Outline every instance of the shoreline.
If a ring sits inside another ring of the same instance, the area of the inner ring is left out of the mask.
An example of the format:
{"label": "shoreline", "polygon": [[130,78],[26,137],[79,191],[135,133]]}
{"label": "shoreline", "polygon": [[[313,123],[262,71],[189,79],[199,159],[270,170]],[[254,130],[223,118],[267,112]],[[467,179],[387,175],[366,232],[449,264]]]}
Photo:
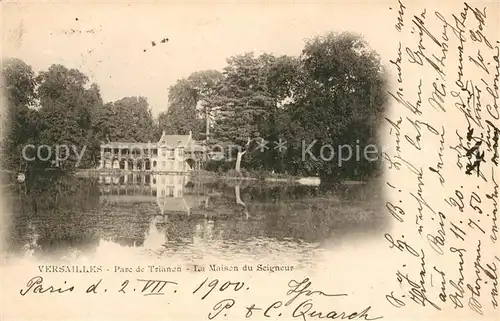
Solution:
{"label": "shoreline", "polygon": [[73,175],[79,177],[95,177],[103,175],[108,175],[112,176],[117,175],[127,175],[131,174],[148,175],[186,175],[195,176],[201,178],[216,178],[226,180],[256,181],[262,180],[261,181],[281,183],[298,183],[315,185],[319,185],[320,181],[319,177],[298,177],[294,176],[284,177],[267,177],[245,176],[235,176],[230,174],[226,175],[219,173],[202,170],[200,171],[189,171],[185,172],[169,171],[127,171],[119,169],[112,170],[90,169],[81,169],[73,172]]}
{"label": "shoreline", "polygon": [[[215,179],[233,181],[257,181],[273,183],[292,184],[315,186],[319,186],[322,182],[319,177],[293,176],[291,175],[287,177],[276,177],[269,173],[269,176],[256,175],[252,176],[237,176],[232,173],[220,173],[203,170],[182,172],[170,171],[127,171],[119,169],[104,170],[100,169],[78,169],[71,172],[66,172],[62,171],[59,173],[65,173],[75,177],[83,177],[118,176],[134,174],[145,175],[186,175],[204,179]],[[369,182],[365,180],[343,180],[335,183],[339,185],[363,185]],[[15,170],[11,172],[15,175]],[[252,175],[252,173],[245,173]]]}
{"label": "shoreline", "polygon": [[[283,177],[273,177],[271,173],[269,177],[243,176],[236,176],[229,174],[206,171],[205,170],[181,172],[171,171],[127,171],[119,169],[110,170],[92,169],[81,169],[73,172],[73,175],[79,177],[97,177],[103,175],[127,175],[131,174],[148,175],[185,175],[194,176],[200,178],[206,178],[237,181],[261,181],[275,183],[283,183],[307,185],[319,186],[322,180],[318,177],[295,176]],[[344,180],[338,183],[342,185],[362,185],[367,183],[367,181]]]}

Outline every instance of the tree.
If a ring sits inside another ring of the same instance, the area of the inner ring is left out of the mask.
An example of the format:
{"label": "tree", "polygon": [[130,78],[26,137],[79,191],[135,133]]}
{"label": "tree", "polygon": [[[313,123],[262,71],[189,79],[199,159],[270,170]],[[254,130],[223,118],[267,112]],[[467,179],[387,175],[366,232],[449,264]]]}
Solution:
{"label": "tree", "polygon": [[21,60],[16,58],[9,58],[4,61],[2,67],[2,76],[4,77],[7,100],[10,106],[22,106],[29,107],[34,105],[36,99],[35,82],[35,75],[31,67]]}
{"label": "tree", "polygon": [[23,146],[32,141],[36,135],[36,128],[37,112],[33,108],[36,104],[37,95],[36,88],[35,75],[31,67],[21,60],[13,58],[5,60],[2,66],[2,74],[5,87],[6,101],[6,107],[4,110],[4,120],[5,127],[2,132],[2,147],[4,155],[2,158],[4,168],[15,169],[17,170],[21,164],[21,154]]}
{"label": "tree", "polygon": [[[302,71],[304,75],[302,89],[295,102],[289,105],[287,109],[295,131],[292,135],[310,141],[317,140],[313,153],[318,156],[322,145],[329,144],[335,147],[346,144],[352,147],[358,144],[363,148],[367,145],[377,143],[376,132],[382,118],[387,99],[386,92],[386,76],[379,57],[361,37],[348,33],[331,33],[324,37],[317,37],[307,42],[301,56]],[[304,164],[306,170],[317,172],[325,179],[337,177],[353,177],[354,172],[359,176],[369,175],[373,168],[364,158],[357,162],[352,161],[338,168],[336,161],[324,161],[316,162],[310,160]]]}
{"label": "tree", "polygon": [[[96,152],[89,153],[88,146],[95,147],[93,125],[97,114],[102,105],[102,101],[97,85],[92,85],[87,89],[88,77],[76,69],[68,69],[61,65],[51,65],[47,71],[41,71],[37,78],[39,99],[41,107],[39,112],[41,125],[39,137],[40,143],[53,147],[57,144],[81,151],[85,149],[83,162],[87,166],[95,165],[95,161],[92,157]],[[73,168],[76,164],[76,155],[69,153],[68,159],[62,167]],[[52,154],[51,161],[55,159],[56,155]]]}
{"label": "tree", "polygon": [[157,140],[157,128],[146,98],[142,97],[126,97],[117,101],[108,103],[104,107],[99,115],[98,124],[100,131],[99,136],[101,140],[105,141],[144,142]]}
{"label": "tree", "polygon": [[[331,33],[323,37],[317,37],[308,41],[300,57],[277,57],[267,54],[256,57],[249,53],[229,58],[223,72],[224,79],[208,100],[211,106],[217,106],[217,114],[211,143],[226,146],[237,146],[235,170],[239,171],[241,156],[246,155],[246,166],[256,169],[273,170],[297,174],[320,175],[325,179],[346,178],[355,178],[369,175],[375,169],[372,162],[362,159],[357,162],[347,162],[339,168],[336,160],[302,159],[303,145],[316,141],[312,153],[319,157],[322,145],[329,144],[335,147],[346,144],[353,148],[359,144],[361,149],[370,144],[377,144],[377,131],[386,103],[386,75],[378,56],[361,37],[348,33]],[[248,153],[260,138],[270,143],[256,152]],[[274,148],[281,139],[286,142],[285,151]]]}
{"label": "tree", "polygon": [[284,151],[277,149],[271,147],[282,139],[284,141],[293,137],[290,130],[291,120],[288,114],[288,106],[295,101],[303,89],[303,76],[299,58],[288,56],[282,56],[273,60],[271,64],[267,68],[265,76],[270,96],[274,99],[273,104],[269,111],[267,116],[260,126],[263,137],[271,144],[270,149],[263,153],[258,153],[254,158],[255,162],[259,164],[263,169],[268,171],[273,170],[279,172],[286,170],[285,165],[288,149]]}
{"label": "tree", "polygon": [[197,139],[207,136],[200,134],[208,128],[209,120],[212,112],[206,98],[211,95],[214,90],[222,79],[222,74],[214,70],[207,70],[193,73],[188,78],[178,80],[176,84],[169,88],[168,105],[168,111],[160,114],[158,119],[160,130],[164,130],[168,134],[188,134],[191,130]]}
{"label": "tree", "polygon": [[212,144],[218,144],[228,148],[228,156],[232,157],[234,152],[233,147],[237,147],[236,156],[236,170],[240,171],[238,165],[241,160],[241,156],[249,150],[251,146],[250,142],[255,142],[265,137],[263,124],[276,105],[276,101],[272,96],[268,86],[267,74],[271,64],[275,61],[275,56],[264,54],[256,58],[251,52],[242,55],[231,57],[227,60],[228,65],[223,70],[224,79],[208,100],[211,106],[217,106],[217,114],[214,127]]}

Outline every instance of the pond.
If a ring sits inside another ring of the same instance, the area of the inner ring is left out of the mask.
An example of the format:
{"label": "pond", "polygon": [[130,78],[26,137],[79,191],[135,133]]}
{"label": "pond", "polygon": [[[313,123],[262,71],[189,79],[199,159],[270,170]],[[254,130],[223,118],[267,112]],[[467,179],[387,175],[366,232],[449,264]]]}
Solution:
{"label": "pond", "polygon": [[309,186],[209,178],[186,175],[151,175],[131,174],[120,176],[80,177],[43,175],[19,184],[13,184],[4,190],[5,211],[8,215],[7,240],[4,246],[4,258],[25,257],[50,258],[67,258],[111,252],[144,257],[178,258],[188,261],[211,258],[231,260],[268,259],[282,261],[286,260],[302,266],[314,265],[316,259],[328,254],[328,250],[349,239],[360,238],[368,242],[386,225],[385,217],[382,213],[382,198],[376,183],[330,187]]}

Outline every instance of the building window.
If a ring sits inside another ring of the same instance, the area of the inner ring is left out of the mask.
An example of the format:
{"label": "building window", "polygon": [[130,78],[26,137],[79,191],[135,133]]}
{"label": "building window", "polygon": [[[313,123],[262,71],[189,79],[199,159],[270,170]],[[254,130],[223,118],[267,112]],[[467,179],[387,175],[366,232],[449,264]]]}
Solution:
{"label": "building window", "polygon": [[164,161],[162,161],[162,168],[165,169],[166,167],[166,162]]}
{"label": "building window", "polygon": [[178,153],[179,157],[183,158],[184,156],[184,149],[182,148],[181,147],[178,151]]}
{"label": "building window", "polygon": [[168,158],[170,159],[174,159],[175,155],[174,157],[174,150],[168,150],[167,155]]}

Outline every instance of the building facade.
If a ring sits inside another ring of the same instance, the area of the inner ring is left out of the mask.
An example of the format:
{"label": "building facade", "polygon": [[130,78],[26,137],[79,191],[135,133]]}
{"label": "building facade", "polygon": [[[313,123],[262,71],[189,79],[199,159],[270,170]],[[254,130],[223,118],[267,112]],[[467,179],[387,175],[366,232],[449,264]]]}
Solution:
{"label": "building facade", "polygon": [[100,162],[99,169],[106,170],[138,171],[147,172],[174,172],[181,173],[199,169],[205,157],[204,147],[192,138],[191,132],[187,135],[166,135],[164,131],[160,139],[157,143],[109,142],[101,145],[100,152]]}

